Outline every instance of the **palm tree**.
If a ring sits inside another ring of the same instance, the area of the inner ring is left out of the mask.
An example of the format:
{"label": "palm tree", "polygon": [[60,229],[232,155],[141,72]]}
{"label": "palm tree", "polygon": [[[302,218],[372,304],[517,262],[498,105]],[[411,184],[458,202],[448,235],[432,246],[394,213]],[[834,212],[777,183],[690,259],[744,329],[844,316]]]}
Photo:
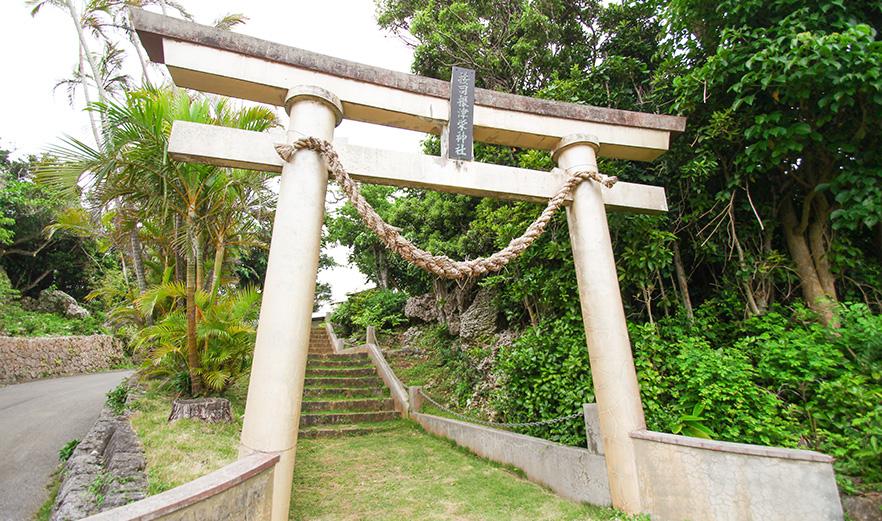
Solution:
{"label": "palm tree", "polygon": [[[201,271],[202,237],[222,231],[220,262],[215,263],[215,277],[221,272],[228,233],[236,228],[229,222],[246,219],[245,215],[218,209],[223,203],[245,208],[230,194],[263,179],[259,173],[250,173],[252,180],[246,182],[243,174],[232,174],[229,170],[207,165],[174,162],[168,156],[167,149],[171,124],[176,120],[225,125],[250,130],[261,131],[277,124],[273,111],[264,107],[233,108],[224,100],[213,100],[206,97],[193,98],[182,90],[150,88],[125,95],[125,102],[96,103],[90,108],[101,113],[106,124],[101,147],[96,149],[70,137],[49,151],[57,159],[38,170],[38,179],[59,187],[76,190],[80,179],[88,179],[87,195],[92,204],[102,208],[138,208],[137,216],[131,219],[134,226],[139,218],[156,222],[173,222],[172,216],[179,216],[185,232],[175,245],[183,250],[186,266],[186,284],[187,357],[191,372],[190,377],[191,390],[194,395],[204,391],[199,375],[200,359],[196,337],[197,318],[196,293],[198,288],[197,271]],[[253,184],[248,190],[257,192]],[[137,235],[137,228],[133,228],[133,237]]]}

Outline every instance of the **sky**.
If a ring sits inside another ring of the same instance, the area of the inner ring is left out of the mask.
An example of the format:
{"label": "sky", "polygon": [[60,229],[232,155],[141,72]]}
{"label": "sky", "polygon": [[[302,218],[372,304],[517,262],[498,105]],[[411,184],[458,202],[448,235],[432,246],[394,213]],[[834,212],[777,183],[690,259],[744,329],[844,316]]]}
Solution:
{"label": "sky", "polygon": [[[0,48],[4,49],[2,69],[6,72],[0,84],[0,146],[14,150],[17,157],[40,153],[66,133],[90,143],[93,141],[81,94],[71,105],[64,88],[52,89],[58,81],[70,76],[78,60],[77,38],[73,24],[65,11],[47,6],[33,18],[23,0],[4,0],[0,9]],[[332,56],[403,72],[409,72],[413,53],[398,37],[384,32],[376,26],[374,0],[279,1],[275,0],[182,0],[185,7],[194,15],[197,22],[208,24],[227,13],[243,13],[249,18],[248,22],[235,28],[237,32]],[[347,139],[351,143],[395,150],[417,152],[423,134],[345,120],[336,130],[335,136]],[[343,266],[321,272],[318,279],[332,284],[334,302],[344,300],[346,293],[366,287],[366,277],[346,265],[347,247],[335,247],[329,253]],[[136,77],[140,74],[133,51],[127,49],[131,55],[126,72]],[[279,109],[280,121],[286,121],[283,110]],[[160,78],[160,73],[154,72],[152,79]]]}

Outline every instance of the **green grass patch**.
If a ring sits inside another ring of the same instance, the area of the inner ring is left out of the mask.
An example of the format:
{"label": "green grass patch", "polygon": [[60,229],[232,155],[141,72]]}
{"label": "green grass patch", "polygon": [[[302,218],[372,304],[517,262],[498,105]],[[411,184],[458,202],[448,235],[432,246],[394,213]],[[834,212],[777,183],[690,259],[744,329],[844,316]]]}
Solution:
{"label": "green grass patch", "polygon": [[336,519],[512,520],[602,520],[623,519],[615,511],[576,503],[560,498],[549,491],[525,480],[518,472],[479,458],[445,440],[428,435],[413,423],[400,421],[393,430],[370,435],[329,439],[299,440],[291,516],[295,520]]}
{"label": "green grass patch", "polygon": [[82,319],[66,318],[54,313],[38,312],[25,310],[16,304],[0,304],[0,334],[8,336],[24,336],[28,337],[84,335],[107,333],[102,325],[104,316],[94,316]]}
{"label": "green grass patch", "polygon": [[50,476],[50,480],[46,487],[48,496],[34,516],[34,521],[49,521],[56,498],[62,482],[64,463],[61,463]]}
{"label": "green grass patch", "polygon": [[[365,423],[364,427],[383,427],[384,431],[369,435],[299,440],[292,498],[291,520],[363,519],[554,520],[605,520],[628,519],[612,510],[572,502],[524,479],[520,472],[477,457],[446,440],[427,434],[414,423],[396,420],[380,423]],[[232,424],[210,424],[188,420],[166,422],[173,396],[151,389],[135,404],[132,423],[143,444],[147,459],[148,493],[156,494],[210,473],[235,460],[240,432],[245,383],[229,394],[236,419]]]}
{"label": "green grass patch", "polygon": [[148,495],[157,494],[198,478],[235,461],[238,453],[238,444],[243,408],[240,401],[231,399],[235,422],[211,424],[196,420],[184,419],[169,423],[167,419],[171,409],[172,396],[151,389],[136,403],[131,422],[144,447],[147,461]]}

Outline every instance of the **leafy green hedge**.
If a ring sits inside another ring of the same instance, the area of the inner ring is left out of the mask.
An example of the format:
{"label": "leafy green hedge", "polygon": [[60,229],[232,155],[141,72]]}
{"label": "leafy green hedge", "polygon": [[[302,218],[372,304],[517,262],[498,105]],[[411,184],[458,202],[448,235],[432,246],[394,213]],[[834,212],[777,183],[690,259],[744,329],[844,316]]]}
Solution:
{"label": "leafy green hedge", "polygon": [[[841,328],[820,327],[804,309],[774,311],[764,316],[728,323],[711,317],[722,316],[719,309],[700,309],[693,324],[682,318],[661,320],[658,324],[631,325],[630,330],[647,424],[652,430],[710,436],[721,440],[818,450],[835,457],[841,486],[847,491],[882,489],[882,315],[874,315],[862,304],[845,304],[839,310]],[[502,383],[495,402],[507,421],[529,421],[552,418],[579,411],[582,403],[594,400],[581,317],[569,315],[528,329],[512,346],[500,349],[496,365]],[[530,429],[528,433],[577,446],[585,443],[581,417],[568,422]],[[707,308],[726,304],[708,302]]]}
{"label": "leafy green hedge", "polygon": [[374,326],[381,331],[388,331],[408,321],[403,312],[404,306],[407,299],[407,294],[399,291],[378,289],[372,289],[350,295],[348,299],[336,308],[329,318],[332,323],[339,327],[342,334],[347,336],[364,329],[368,326]]}

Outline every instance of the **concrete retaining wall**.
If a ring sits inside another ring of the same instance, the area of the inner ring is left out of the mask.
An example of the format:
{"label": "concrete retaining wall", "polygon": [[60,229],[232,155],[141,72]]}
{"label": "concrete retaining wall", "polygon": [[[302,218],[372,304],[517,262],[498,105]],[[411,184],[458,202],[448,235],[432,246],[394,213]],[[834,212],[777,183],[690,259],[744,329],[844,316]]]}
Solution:
{"label": "concrete retaining wall", "polygon": [[400,413],[403,417],[407,417],[411,408],[409,402],[408,393],[404,386],[395,374],[391,367],[385,359],[380,348],[377,341],[375,329],[370,326],[367,329],[366,337],[367,343],[365,347],[369,356],[374,364],[380,377],[390,390],[394,405],[396,411]]}
{"label": "concrete retaining wall", "polygon": [[179,521],[210,520],[215,521],[267,521],[271,520],[272,487],[274,468],[279,456],[255,453],[212,473],[168,491],[85,519],[91,521],[146,521],[150,520]]}
{"label": "concrete retaining wall", "polygon": [[832,466],[833,458],[816,452],[707,440],[647,431],[637,431],[631,434],[636,450],[643,511],[650,513],[653,521],[675,521],[694,520],[717,521],[765,520],[786,521],[841,521],[843,515]]}
{"label": "concrete retaining wall", "polygon": [[108,335],[92,335],[90,336],[44,337],[0,337],[0,384],[8,384],[54,376],[62,376],[92,372],[110,368],[123,359],[122,344]]}
{"label": "concrete retaining wall", "polygon": [[411,412],[411,417],[427,431],[452,440],[478,455],[499,463],[511,465],[523,470],[530,480],[545,486],[561,496],[574,500],[601,506],[611,506],[605,458],[587,449],[568,446],[524,435],[426,414]]}

